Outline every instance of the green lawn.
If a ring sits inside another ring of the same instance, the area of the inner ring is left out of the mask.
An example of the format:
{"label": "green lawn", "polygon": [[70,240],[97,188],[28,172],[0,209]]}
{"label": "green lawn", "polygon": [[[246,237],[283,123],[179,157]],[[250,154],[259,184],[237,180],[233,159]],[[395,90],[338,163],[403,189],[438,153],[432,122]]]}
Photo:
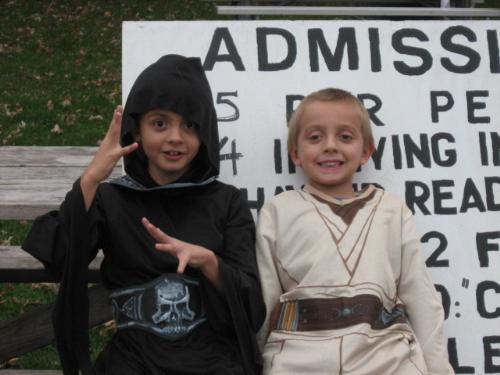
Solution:
{"label": "green lawn", "polygon": [[[85,1],[1,0],[0,8],[0,145],[97,145],[104,134],[114,107],[121,102],[121,22],[127,20],[196,20],[219,19],[212,4],[198,0],[173,0]],[[0,284],[0,320],[9,319],[24,311],[54,299],[55,286],[50,284]],[[59,368],[59,362],[54,348],[50,346],[0,366],[24,368]],[[0,244],[19,245],[26,234],[31,222],[0,221]],[[109,334],[111,328],[106,326],[92,331],[93,355],[99,351]],[[500,7],[500,0],[486,0],[480,7]]]}

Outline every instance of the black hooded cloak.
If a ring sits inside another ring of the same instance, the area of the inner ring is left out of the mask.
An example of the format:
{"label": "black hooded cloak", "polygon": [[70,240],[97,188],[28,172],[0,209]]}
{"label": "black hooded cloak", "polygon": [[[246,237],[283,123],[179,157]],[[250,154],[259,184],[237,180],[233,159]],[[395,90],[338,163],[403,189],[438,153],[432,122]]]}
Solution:
{"label": "black hooded cloak", "polygon": [[[122,145],[131,144],[141,114],[154,109],[170,110],[181,115],[197,129],[201,142],[200,150],[185,174],[172,184],[159,186],[147,172],[147,158],[141,148],[124,158],[126,176],[100,185],[90,209],[86,211],[78,179],[57,212],[52,211],[36,219],[22,248],[42,261],[48,270],[62,282],[54,313],[56,341],[65,375],[77,374],[79,369],[85,374],[258,374],[261,369],[261,361],[255,338],[265,314],[259,283],[254,248],[254,223],[246,202],[239,189],[216,180],[219,169],[219,144],[216,115],[210,88],[199,59],[167,54],[145,69],[133,85],[124,109],[122,128]],[[148,217],[150,221],[175,238],[211,249],[217,255],[223,288],[220,292],[197,270],[187,266],[185,274],[199,281],[208,320],[181,339],[169,340],[140,329],[117,330],[93,367],[89,358],[87,276],[88,263],[94,258],[99,248],[103,249],[104,257],[101,267],[101,281],[110,290],[144,284],[164,274],[175,273],[178,262],[174,256],[154,250],[155,241],[141,225],[141,217]]]}

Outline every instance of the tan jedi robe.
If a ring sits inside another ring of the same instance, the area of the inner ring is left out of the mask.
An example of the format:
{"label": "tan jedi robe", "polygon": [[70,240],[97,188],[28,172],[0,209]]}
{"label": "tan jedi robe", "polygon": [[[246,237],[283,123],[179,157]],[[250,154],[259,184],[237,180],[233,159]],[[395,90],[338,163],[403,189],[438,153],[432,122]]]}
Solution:
{"label": "tan jedi robe", "polygon": [[[440,299],[426,269],[420,248],[419,238],[415,230],[411,211],[398,198],[370,185],[355,198],[342,200],[333,199],[309,186],[300,191],[284,192],[267,202],[259,213],[257,232],[257,256],[267,315],[266,321],[260,333],[260,341],[264,358],[264,374],[340,374],[373,375],[452,374],[442,333],[444,315]],[[410,324],[398,323],[383,329],[373,329],[369,324],[361,323],[344,328],[318,331],[295,331],[273,330],[268,337],[269,316],[277,302],[316,298],[354,297],[363,293],[377,296],[389,312],[397,304],[404,304]]]}

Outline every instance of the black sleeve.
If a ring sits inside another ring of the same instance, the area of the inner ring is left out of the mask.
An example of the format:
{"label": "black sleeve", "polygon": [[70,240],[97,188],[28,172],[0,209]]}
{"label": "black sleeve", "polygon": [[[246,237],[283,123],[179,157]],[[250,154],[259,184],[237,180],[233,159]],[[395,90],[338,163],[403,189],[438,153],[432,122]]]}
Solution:
{"label": "black sleeve", "polygon": [[57,346],[64,375],[78,375],[80,370],[83,375],[94,375],[89,353],[88,320],[89,316],[88,295],[88,263],[95,257],[98,247],[98,232],[96,228],[98,220],[94,217],[98,204],[95,199],[89,212],[87,212],[78,179],[60,207],[59,211],[52,212],[37,218],[22,246],[28,252],[42,261],[50,272],[60,280],[60,286],[53,312],[53,324]]}
{"label": "black sleeve", "polygon": [[84,218],[89,220],[89,227],[88,232],[90,248],[88,250],[87,264],[91,262],[95,257],[100,246],[99,242],[100,234],[103,230],[103,225],[102,214],[100,213],[99,194],[97,193],[89,212],[86,211],[80,186],[80,178],[73,185],[72,189],[68,192],[63,202],[60,206],[58,210],[51,211],[36,218],[27,236],[22,245],[23,249],[42,262],[47,270],[59,281],[61,278],[65,262],[65,258],[71,241],[71,230],[72,226],[83,226],[78,221],[78,217]]}

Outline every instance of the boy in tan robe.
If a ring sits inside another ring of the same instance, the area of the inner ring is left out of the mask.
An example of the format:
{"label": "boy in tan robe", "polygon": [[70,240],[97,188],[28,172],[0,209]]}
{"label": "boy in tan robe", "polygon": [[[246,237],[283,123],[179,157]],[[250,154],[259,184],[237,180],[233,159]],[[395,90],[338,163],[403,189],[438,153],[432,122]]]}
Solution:
{"label": "boy in tan robe", "polygon": [[290,120],[288,146],[293,162],[303,170],[309,181],[302,190],[284,192],[267,202],[260,211],[257,230],[257,256],[264,298],[268,313],[259,337],[264,359],[264,374],[339,374],[374,375],[453,374],[442,335],[443,311],[440,301],[423,261],[411,212],[401,200],[371,184],[356,194],[352,188],[353,176],[358,168],[369,160],[374,148],[368,113],[359,100],[349,93],[338,89],[326,89],[311,94],[304,99]]}

